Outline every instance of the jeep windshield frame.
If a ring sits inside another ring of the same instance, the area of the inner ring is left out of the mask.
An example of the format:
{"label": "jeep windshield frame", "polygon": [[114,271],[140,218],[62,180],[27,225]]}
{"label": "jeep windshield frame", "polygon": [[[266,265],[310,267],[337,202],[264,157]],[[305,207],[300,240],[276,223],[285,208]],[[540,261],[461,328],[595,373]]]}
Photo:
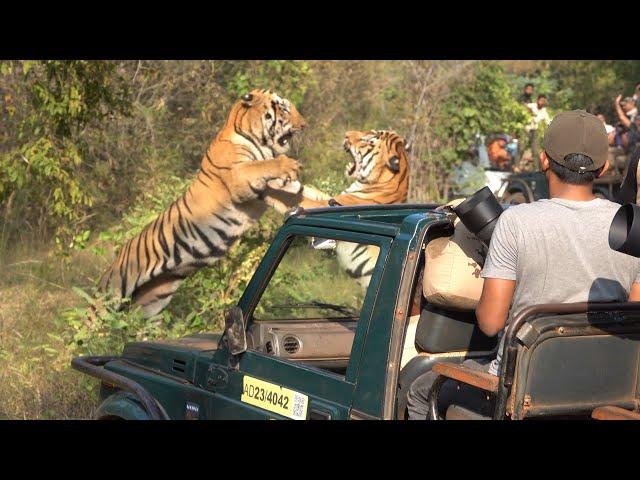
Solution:
{"label": "jeep windshield frame", "polygon": [[[393,238],[388,236],[351,230],[318,227],[308,225],[304,222],[287,222],[279,231],[249,283],[238,304],[244,313],[246,329],[254,320],[254,312],[262,296],[294,238],[299,237],[316,237],[377,246],[380,249],[371,279],[362,303],[358,317],[358,324],[351,350],[351,354],[344,378],[348,382],[356,384],[364,344],[380,287],[382,274],[387,261]],[[385,229],[388,233],[391,229]]]}

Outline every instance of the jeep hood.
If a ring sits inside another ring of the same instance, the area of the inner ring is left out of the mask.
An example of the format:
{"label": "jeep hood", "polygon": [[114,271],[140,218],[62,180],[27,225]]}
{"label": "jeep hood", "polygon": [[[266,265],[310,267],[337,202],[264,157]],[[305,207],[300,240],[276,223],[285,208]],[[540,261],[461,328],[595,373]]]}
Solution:
{"label": "jeep hood", "polygon": [[147,342],[137,342],[126,344],[122,355],[123,359],[134,364],[187,380],[191,381],[194,377],[195,361],[198,356],[217,350],[221,334],[206,333],[187,336],[177,339],[159,340]]}

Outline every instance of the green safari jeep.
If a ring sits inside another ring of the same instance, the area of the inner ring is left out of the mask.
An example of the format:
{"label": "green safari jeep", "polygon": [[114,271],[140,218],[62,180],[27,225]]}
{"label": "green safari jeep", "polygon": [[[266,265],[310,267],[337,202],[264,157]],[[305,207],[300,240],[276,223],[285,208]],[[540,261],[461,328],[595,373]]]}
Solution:
{"label": "green safari jeep", "polygon": [[[405,419],[407,390],[416,377],[431,370],[440,375],[430,395],[432,419],[503,419],[588,417],[603,418],[610,409],[626,412],[639,409],[640,307],[636,304],[565,304],[532,306],[511,322],[505,334],[505,348],[500,376],[469,370],[460,364],[466,358],[489,358],[496,355],[496,339],[484,336],[476,326],[474,312],[432,306],[422,296],[422,278],[425,266],[424,248],[432,239],[453,234],[452,214],[433,205],[404,204],[388,206],[333,207],[309,210],[298,209],[288,216],[236,306],[226,311],[223,334],[203,333],[174,340],[128,343],[120,356],[74,358],[72,367],[101,380],[100,401],[96,419]],[[446,402],[445,385],[474,390],[478,398],[469,404]]]}

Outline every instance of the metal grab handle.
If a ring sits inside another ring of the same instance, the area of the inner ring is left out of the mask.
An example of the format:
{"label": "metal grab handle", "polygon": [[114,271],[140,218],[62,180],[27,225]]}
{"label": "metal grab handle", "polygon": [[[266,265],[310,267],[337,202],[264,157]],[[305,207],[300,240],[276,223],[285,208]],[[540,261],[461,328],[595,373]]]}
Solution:
{"label": "metal grab handle", "polygon": [[74,358],[71,363],[71,367],[81,372],[99,379],[102,381],[116,386],[135,395],[140,401],[152,420],[170,420],[170,419],[151,394],[143,387],[138,383],[121,375],[103,368],[104,365],[112,361],[121,360],[121,358],[116,356],[86,356]]}

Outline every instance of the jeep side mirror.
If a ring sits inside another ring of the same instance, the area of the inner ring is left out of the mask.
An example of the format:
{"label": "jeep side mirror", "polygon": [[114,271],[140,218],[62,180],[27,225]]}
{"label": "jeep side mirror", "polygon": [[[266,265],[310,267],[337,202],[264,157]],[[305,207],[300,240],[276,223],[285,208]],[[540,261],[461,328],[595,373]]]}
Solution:
{"label": "jeep side mirror", "polygon": [[247,350],[247,343],[244,316],[241,308],[236,305],[225,310],[224,314],[225,324],[225,337],[230,353],[234,356],[244,352]]}

